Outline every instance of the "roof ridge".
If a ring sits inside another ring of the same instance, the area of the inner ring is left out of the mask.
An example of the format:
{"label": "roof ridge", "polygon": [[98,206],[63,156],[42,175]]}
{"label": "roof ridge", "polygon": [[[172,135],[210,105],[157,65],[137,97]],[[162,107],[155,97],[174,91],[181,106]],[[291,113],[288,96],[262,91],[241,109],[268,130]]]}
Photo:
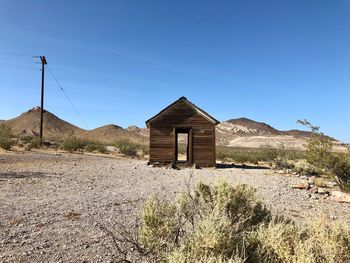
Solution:
{"label": "roof ridge", "polygon": [[200,108],[190,101],[184,96],[182,96],[177,100],[172,103],[162,110],[157,114],[152,117],[145,122],[147,127],[149,127],[150,122],[164,114],[166,110],[167,110],[173,106],[177,103],[181,101],[183,101],[187,102],[188,105],[192,107],[197,111],[216,125],[220,123],[220,122],[210,115],[205,111]]}

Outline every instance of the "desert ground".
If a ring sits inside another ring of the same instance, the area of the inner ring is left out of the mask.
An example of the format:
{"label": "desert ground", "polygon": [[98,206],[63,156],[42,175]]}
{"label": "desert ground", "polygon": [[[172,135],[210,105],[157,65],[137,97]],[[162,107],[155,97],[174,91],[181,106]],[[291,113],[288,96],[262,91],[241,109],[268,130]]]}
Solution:
{"label": "desert ground", "polygon": [[282,214],[300,223],[320,219],[343,222],[350,222],[349,204],[336,203],[328,198],[311,199],[308,191],[290,188],[301,180],[296,176],[278,174],[267,168],[259,167],[220,166],[216,168],[195,169],[189,168],[178,170],[148,166],[145,160],[129,159],[121,157],[113,157],[36,151],[20,153],[12,152],[0,153],[0,262],[114,262],[118,252],[114,246],[109,231],[113,232],[123,224],[127,229],[133,226],[147,197],[152,196],[161,196],[171,199],[178,193],[186,190],[189,182],[192,186],[200,181],[211,184],[224,180],[232,184],[243,183],[256,187],[258,197],[276,214]]}

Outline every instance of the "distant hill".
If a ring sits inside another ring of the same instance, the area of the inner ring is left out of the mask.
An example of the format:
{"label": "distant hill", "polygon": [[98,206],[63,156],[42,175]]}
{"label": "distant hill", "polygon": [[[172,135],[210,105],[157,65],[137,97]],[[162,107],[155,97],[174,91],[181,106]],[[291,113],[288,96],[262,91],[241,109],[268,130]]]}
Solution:
{"label": "distant hill", "polygon": [[86,131],[85,130],[83,134],[78,134],[78,137],[84,137],[93,140],[97,140],[108,143],[112,143],[118,140],[128,140],[133,142],[142,143],[146,143],[148,142],[147,138],[136,133],[123,128],[117,125],[111,124],[110,124],[92,130]]}
{"label": "distant hill", "polygon": [[[219,123],[216,128],[216,137],[218,145],[236,147],[250,147],[255,148],[265,146],[279,147],[283,146],[288,148],[303,149],[308,140],[312,134],[311,132],[298,130],[281,131],[265,123],[252,120],[245,118],[240,118],[236,119],[232,119]],[[334,143],[334,149],[340,151],[345,151],[346,147],[340,142],[330,137]]]}
{"label": "distant hill", "polygon": [[[147,138],[134,132],[113,124],[107,125],[91,130],[84,130],[61,119],[48,111],[44,110],[43,124],[44,136],[46,138],[52,139],[63,138],[69,136],[75,136],[79,138],[85,138],[110,143],[114,142],[117,140],[129,140],[134,142],[143,143],[147,143]],[[38,135],[40,128],[40,107],[35,107],[15,118],[0,122],[2,124],[11,128],[13,133],[19,135],[25,134],[32,135]]]}
{"label": "distant hill", "polygon": [[[18,134],[26,134],[35,135],[39,134],[40,128],[40,107],[35,107],[15,118],[8,120],[1,123],[11,128],[13,133]],[[53,137],[64,137],[75,134],[83,132],[84,130],[65,121],[59,118],[53,114],[45,110],[43,118],[44,119],[43,128],[45,132],[45,136],[50,138]]]}
{"label": "distant hill", "polygon": [[237,119],[232,119],[225,121],[230,125],[222,125],[223,128],[227,130],[231,130],[234,134],[245,136],[246,135],[279,135],[282,133],[276,129],[265,123],[259,122],[254,121],[247,118],[239,118]]}
{"label": "distant hill", "polygon": [[[274,147],[278,147],[282,146],[292,148],[303,149],[307,141],[311,134],[310,132],[297,130],[281,131],[265,123],[252,120],[245,118],[238,118],[222,122],[216,126],[216,141],[217,145],[234,147],[250,147],[254,148],[268,145]],[[134,142],[146,144],[149,139],[149,130],[146,128],[140,128],[134,125],[130,126],[125,129],[117,125],[113,124],[106,125],[92,130],[84,130],[61,119],[48,111],[44,111],[44,137],[51,139],[62,138],[73,135],[79,138],[84,138],[92,140],[96,140],[107,143],[112,143],[118,140],[128,140]],[[0,121],[0,124],[10,127],[15,134],[33,134],[38,135],[40,122],[40,108],[36,107],[15,118],[4,121]],[[341,151],[345,151],[346,147],[340,142],[334,139],[334,149]]]}

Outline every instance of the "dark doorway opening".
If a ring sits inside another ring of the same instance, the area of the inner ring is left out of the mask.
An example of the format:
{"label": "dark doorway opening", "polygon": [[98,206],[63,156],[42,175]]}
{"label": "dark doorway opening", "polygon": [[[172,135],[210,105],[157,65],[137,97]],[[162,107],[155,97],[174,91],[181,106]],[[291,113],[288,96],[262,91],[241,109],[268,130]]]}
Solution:
{"label": "dark doorway opening", "polygon": [[187,128],[176,128],[175,131],[175,158],[176,162],[191,162],[191,129]]}

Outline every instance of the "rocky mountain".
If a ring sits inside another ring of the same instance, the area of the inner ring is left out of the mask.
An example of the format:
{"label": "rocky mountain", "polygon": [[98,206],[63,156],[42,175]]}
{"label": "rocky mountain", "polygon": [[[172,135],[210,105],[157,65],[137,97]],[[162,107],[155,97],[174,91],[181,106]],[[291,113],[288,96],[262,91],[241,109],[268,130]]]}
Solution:
{"label": "rocky mountain", "polygon": [[[48,111],[45,110],[43,118],[44,122],[43,123],[44,137],[52,139],[63,138],[69,136],[75,136],[79,138],[84,138],[92,140],[96,140],[108,143],[114,142],[117,140],[129,140],[134,142],[143,143],[147,143],[147,138],[137,133],[112,124],[103,126],[92,130],[85,130],[71,124],[61,119]],[[13,133],[19,135],[25,134],[32,135],[38,135],[40,128],[40,107],[35,107],[15,118],[1,122],[4,125],[10,127]]]}
{"label": "rocky mountain", "polygon": [[[218,145],[236,147],[249,147],[254,148],[266,146],[279,147],[283,146],[289,148],[303,149],[311,135],[311,132],[298,130],[281,131],[265,123],[252,120],[245,118],[239,118],[237,119],[232,119],[219,123],[216,128],[216,139]],[[332,138],[334,145],[334,149],[340,151],[345,151],[346,147],[340,142]]]}
{"label": "rocky mountain", "polygon": [[279,135],[282,133],[276,129],[265,123],[259,122],[254,121],[247,118],[239,118],[237,119],[231,119],[221,123],[219,127],[223,130],[230,131],[231,133],[243,136],[260,135]]}

